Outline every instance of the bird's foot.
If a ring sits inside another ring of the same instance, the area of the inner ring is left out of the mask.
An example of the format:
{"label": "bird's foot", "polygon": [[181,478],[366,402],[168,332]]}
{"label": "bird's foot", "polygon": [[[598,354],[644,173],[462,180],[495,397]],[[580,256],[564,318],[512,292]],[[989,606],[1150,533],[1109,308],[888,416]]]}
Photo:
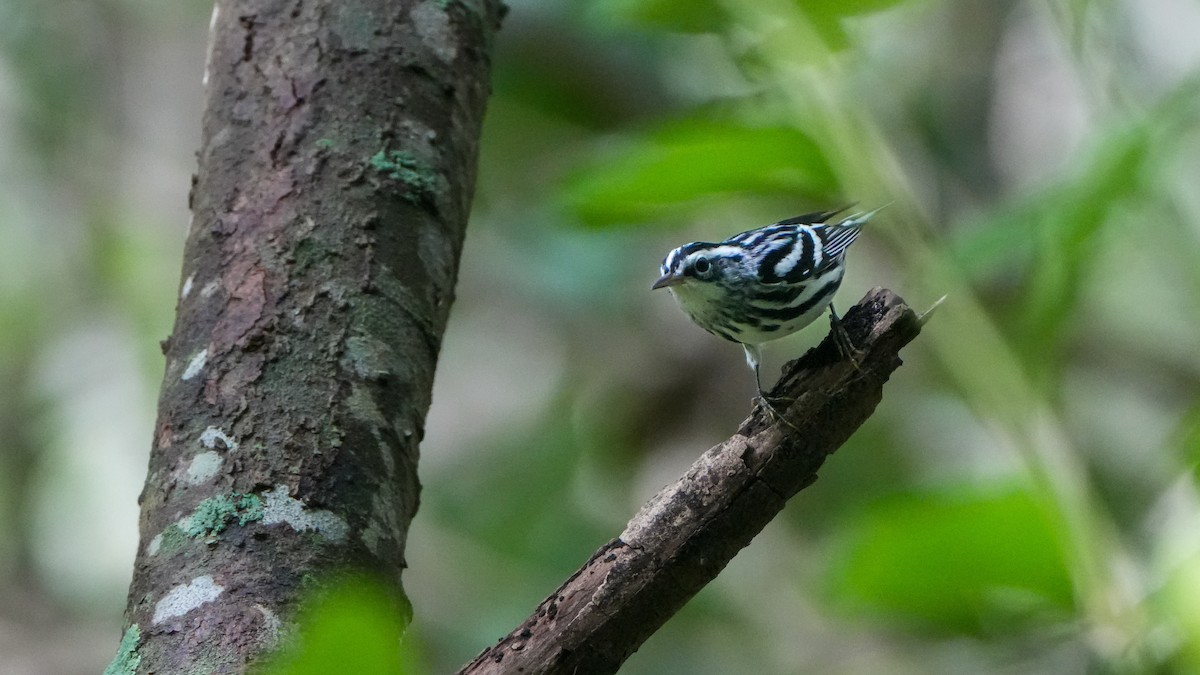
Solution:
{"label": "bird's foot", "polygon": [[[782,423],[796,431],[800,430],[784,417],[774,405],[771,398],[764,393],[760,392],[760,394],[753,399],[754,403],[762,408],[766,414],[772,425]],[[795,399],[790,397],[777,397],[773,400],[788,406],[795,402]]]}
{"label": "bird's foot", "polygon": [[855,370],[861,372],[860,365],[863,352],[854,345],[849,335],[837,314],[831,310],[830,317],[831,330],[835,344],[841,357],[847,360],[851,363]]}

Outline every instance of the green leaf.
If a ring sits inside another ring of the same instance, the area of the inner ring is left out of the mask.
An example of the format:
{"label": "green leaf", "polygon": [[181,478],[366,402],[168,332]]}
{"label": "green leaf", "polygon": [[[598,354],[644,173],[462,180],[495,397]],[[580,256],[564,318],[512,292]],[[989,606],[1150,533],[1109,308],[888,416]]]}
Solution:
{"label": "green leaf", "polygon": [[[1132,129],[1125,132],[1114,132],[1094,152],[1075,178],[1045,190],[996,214],[955,246],[955,254],[965,268],[977,277],[982,273],[1004,270],[1011,275],[1014,269],[1024,269],[1040,256],[1042,264],[1053,264],[1059,271],[1069,267],[1071,277],[1075,277],[1080,265],[1090,259],[1090,244],[1114,207],[1120,202],[1137,194],[1142,184],[1147,162],[1149,136],[1140,129]],[[1039,289],[1043,296],[1036,303],[1061,305],[1065,291],[1064,280],[1055,281],[1046,276],[1047,287]],[[1026,267],[1013,267],[1013,258],[1026,260]]]}
{"label": "green leaf", "polygon": [[1129,222],[1113,215],[1120,208],[1128,212],[1151,192],[1156,170],[1177,146],[1180,134],[1189,132],[1196,110],[1194,93],[1200,90],[1200,80],[1190,80],[1140,119],[1109,131],[1083,160],[1073,176],[993,216],[954,247],[955,256],[974,278],[999,275],[1022,282],[1023,297],[1016,314],[1006,320],[1032,372],[1053,375],[1045,361],[1055,358],[1055,346],[1073,323],[1073,313],[1095,256],[1099,234],[1106,228]]}
{"label": "green leaf", "polygon": [[602,17],[615,23],[686,33],[722,32],[728,22],[728,13],[718,0],[605,0],[595,5],[596,12]]}
{"label": "green leaf", "polygon": [[[508,105],[518,106],[522,111],[533,110],[557,122],[578,125],[587,129],[607,129],[622,125],[631,116],[630,94],[623,89],[635,85],[624,73],[598,69],[596,64],[605,45],[586,44],[572,51],[546,53],[548,48],[522,43],[507,50],[505,58],[498,61],[492,77],[496,100]],[[537,145],[542,139],[537,137],[544,131],[545,122],[539,119],[518,120],[536,127],[516,137],[523,143]],[[631,45],[624,50],[627,58],[637,59],[636,47]],[[656,82],[648,71],[641,76],[645,81]],[[655,100],[638,99],[653,107]],[[558,38],[569,43],[571,36]],[[651,58],[651,54],[639,54],[645,58]]]}
{"label": "green leaf", "polygon": [[[1168,656],[1170,668],[1163,668],[1155,672],[1188,673],[1200,672],[1200,555],[1193,555],[1172,564],[1165,575],[1162,583],[1151,599],[1159,617],[1169,617],[1169,622],[1162,625],[1171,625],[1174,652]],[[1125,672],[1137,672],[1131,668]]]}
{"label": "green leaf", "polygon": [[1151,138],[1144,123],[1109,132],[1102,141],[1083,161],[1073,177],[1000,211],[954,246],[956,256],[968,270],[985,270],[1007,265],[1013,254],[1030,255],[1051,242],[1059,246],[1062,252],[1076,258],[1116,202],[1138,193],[1145,173]]}
{"label": "green leaf", "polygon": [[1072,586],[1064,554],[1065,537],[1050,514],[1022,489],[988,494],[965,490],[960,493],[911,494],[883,501],[848,526],[832,571],[830,588],[836,600],[846,607],[881,614],[913,626],[913,620],[929,628],[969,634],[992,632],[1008,627],[1026,627],[1033,617],[1070,612],[1073,604]]}
{"label": "green leaf", "polygon": [[1200,483],[1200,399],[1193,399],[1187,410],[1179,416],[1167,447],[1173,448],[1184,461],[1191,465],[1191,470],[1194,478]]}
{"label": "green leaf", "polygon": [[646,137],[634,139],[621,154],[585,169],[571,179],[565,189],[567,203],[583,222],[593,225],[607,225],[660,218],[701,198],[742,193],[762,194],[781,193],[820,200],[836,192],[838,182],[819,146],[805,134],[791,127],[749,127],[730,122],[691,120],[678,122]]}
{"label": "green leaf", "polygon": [[273,665],[266,671],[272,675],[325,675],[329,673],[354,673],[358,675],[414,675],[427,672],[418,659],[410,637],[405,638],[405,631],[411,621],[412,609],[407,599],[382,584],[364,579],[353,579],[321,593],[314,599],[302,618],[298,639],[283,653],[277,656]]}
{"label": "green leaf", "polygon": [[1142,129],[1134,129],[1110,138],[1081,180],[1068,187],[1046,211],[1051,215],[1043,222],[1044,228],[1036,239],[1041,249],[1031,282],[1026,314],[1026,328],[1031,338],[1056,336],[1070,318],[1078,297],[1085,269],[1094,257],[1096,236],[1107,223],[1113,222],[1109,213],[1121,203],[1136,198],[1144,187],[1149,167],[1150,136]]}
{"label": "green leaf", "polygon": [[902,2],[904,0],[797,0],[798,9],[807,17],[816,32],[824,38],[826,44],[831,50],[838,51],[846,48],[850,44],[843,26],[843,19],[868,14],[887,9]]}
{"label": "green leaf", "polygon": [[[726,31],[731,20],[730,12],[720,0],[604,0],[594,6],[601,17],[617,23],[684,33],[713,33]],[[798,9],[804,14],[831,48],[842,49],[848,44],[841,23],[843,19],[880,11],[901,3],[904,0],[797,0]]]}

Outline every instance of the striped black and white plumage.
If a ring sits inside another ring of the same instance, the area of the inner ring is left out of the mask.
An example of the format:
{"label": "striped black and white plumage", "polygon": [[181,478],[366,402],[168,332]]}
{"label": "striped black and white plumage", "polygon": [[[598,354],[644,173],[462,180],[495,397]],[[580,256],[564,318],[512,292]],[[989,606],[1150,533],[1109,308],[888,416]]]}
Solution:
{"label": "striped black and white plumage", "polygon": [[762,343],[790,335],[811,323],[829,308],[835,332],[841,328],[831,302],[845,272],[845,252],[877,210],[830,221],[843,210],[816,212],[790,218],[762,228],[746,231],[719,243],[696,242],[677,247],[666,256],[661,269],[662,275],[651,288],[669,288],[685,313],[702,328],[715,335],[742,344],[757,381]]}

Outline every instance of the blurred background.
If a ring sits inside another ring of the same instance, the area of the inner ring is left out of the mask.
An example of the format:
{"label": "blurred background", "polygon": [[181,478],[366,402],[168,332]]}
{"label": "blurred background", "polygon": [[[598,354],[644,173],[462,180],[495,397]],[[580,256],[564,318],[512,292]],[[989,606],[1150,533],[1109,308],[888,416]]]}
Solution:
{"label": "blurred background", "polygon": [[[739,348],[693,327],[667,294],[648,291],[666,251],[689,240],[715,240],[810,209],[891,203],[854,247],[837,305],[847,308],[875,284],[890,287],[920,311],[948,296],[887,386],[876,414],[748,549],[626,663],[623,673],[1200,673],[1200,162],[1200,5],[1192,0],[572,0],[513,0],[498,43],[477,195],[422,454],[423,504],[411,532],[405,585],[416,610],[407,641],[426,672],[450,672],[517,624],[663,485],[732,431],[748,412],[754,385]],[[157,342],[170,333],[187,222],[186,197],[199,137],[208,4],[99,0],[0,1],[0,673],[98,673],[115,653],[136,542],[137,511],[163,363]],[[818,342],[821,323],[769,347],[764,374]]]}

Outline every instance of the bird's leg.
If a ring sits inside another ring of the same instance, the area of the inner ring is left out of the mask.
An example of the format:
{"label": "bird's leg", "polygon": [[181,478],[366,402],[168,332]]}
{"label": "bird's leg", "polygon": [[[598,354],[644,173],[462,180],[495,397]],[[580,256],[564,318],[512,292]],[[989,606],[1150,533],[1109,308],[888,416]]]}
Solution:
{"label": "bird's leg", "polygon": [[770,404],[761,384],[760,368],[761,354],[761,349],[759,345],[753,344],[742,343],[748,365],[754,372],[756,387],[758,394],[756,399],[762,403],[765,408],[773,414],[776,414],[773,408]]}
{"label": "bird's leg", "polygon": [[859,370],[859,356],[860,352],[853,344],[832,303],[829,304],[831,329],[834,339],[835,344],[841,356],[849,360],[856,370]]}
{"label": "bird's leg", "polygon": [[[794,425],[787,421],[775,408],[761,386],[760,370],[761,350],[759,345],[742,344],[744,349],[748,363],[754,372],[758,395],[756,399],[767,413],[773,423],[782,422],[795,429]],[[790,404],[792,400],[782,398],[778,400],[787,400]]]}

